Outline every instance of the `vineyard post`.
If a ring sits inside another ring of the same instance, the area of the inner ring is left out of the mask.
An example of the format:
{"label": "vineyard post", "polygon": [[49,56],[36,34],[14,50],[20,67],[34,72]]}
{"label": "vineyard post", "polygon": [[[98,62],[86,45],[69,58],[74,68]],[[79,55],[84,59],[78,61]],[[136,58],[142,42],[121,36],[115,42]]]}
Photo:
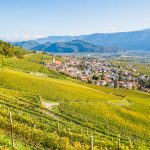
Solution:
{"label": "vineyard post", "polygon": [[34,143],[36,143],[35,140],[35,130],[34,129],[36,129],[36,125],[34,123],[33,129],[33,139]]}
{"label": "vineyard post", "polygon": [[25,147],[27,150],[27,142],[25,140]]}
{"label": "vineyard post", "polygon": [[89,132],[88,131],[88,127],[87,130],[87,136]]}
{"label": "vineyard post", "polygon": [[129,143],[129,147],[132,148],[133,148],[131,139],[128,137]]}
{"label": "vineyard post", "polygon": [[93,136],[90,136],[90,150],[93,150]]}
{"label": "vineyard post", "polygon": [[13,133],[13,129],[12,122],[13,124],[12,117],[12,113],[10,112],[9,116],[10,114],[10,121],[11,133],[11,138],[12,146],[12,150],[14,149],[14,140]]}
{"label": "vineyard post", "polygon": [[82,129],[81,127],[80,133],[82,134]]}
{"label": "vineyard post", "polygon": [[70,133],[70,128],[68,128],[68,132]]}
{"label": "vineyard post", "polygon": [[36,125],[34,123],[34,129],[36,129]]}
{"label": "vineyard post", "polygon": [[59,122],[57,125],[57,129],[59,132]]}
{"label": "vineyard post", "polygon": [[120,134],[117,136],[119,137],[118,140],[118,150],[120,150]]}

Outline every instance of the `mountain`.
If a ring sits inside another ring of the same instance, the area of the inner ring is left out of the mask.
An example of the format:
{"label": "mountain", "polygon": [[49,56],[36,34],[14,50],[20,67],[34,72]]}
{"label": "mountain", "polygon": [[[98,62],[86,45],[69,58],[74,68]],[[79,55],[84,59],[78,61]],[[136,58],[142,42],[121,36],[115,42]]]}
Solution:
{"label": "mountain", "polygon": [[98,33],[89,35],[84,38],[85,41],[93,43],[97,45],[106,46],[110,46],[114,47],[115,46],[130,50],[150,50],[150,29],[146,29],[146,30],[137,31],[127,32],[112,33],[104,34],[100,34]]}
{"label": "mountain", "polygon": [[31,41],[17,42],[13,44],[17,45],[22,46],[22,47],[30,49],[37,46],[37,45],[49,42],[53,43],[60,42],[68,42],[74,40],[82,40],[86,42],[92,43],[96,45],[107,47],[120,47],[124,49],[131,50],[150,50],[150,29],[146,29],[144,30],[127,32],[109,33],[97,33],[88,35],[74,36],[51,36],[44,38],[36,39],[35,41]]}
{"label": "mountain", "polygon": [[82,35],[80,36],[49,36],[45,38],[40,38],[36,40],[37,42],[42,43],[50,42],[54,43],[59,42],[66,42],[78,39],[79,40],[81,40],[85,38],[86,36],[87,35]]}
{"label": "mountain", "polygon": [[114,47],[104,47],[95,45],[81,40],[72,40],[74,41],[66,42],[60,42],[52,43],[46,42],[48,43],[41,44],[37,46],[32,48],[32,50],[41,50],[46,52],[63,53],[84,53],[82,52],[91,53],[116,53],[124,50],[122,50],[122,49]]}
{"label": "mountain", "polygon": [[39,42],[35,40],[31,40],[27,41],[17,42],[12,42],[10,43],[16,46],[19,46],[23,48],[30,49],[33,47],[34,47],[39,44]]}
{"label": "mountain", "polygon": [[44,43],[42,44],[43,43],[36,45],[37,46],[30,48],[33,50],[45,51],[45,49],[46,49],[53,43],[49,42]]}

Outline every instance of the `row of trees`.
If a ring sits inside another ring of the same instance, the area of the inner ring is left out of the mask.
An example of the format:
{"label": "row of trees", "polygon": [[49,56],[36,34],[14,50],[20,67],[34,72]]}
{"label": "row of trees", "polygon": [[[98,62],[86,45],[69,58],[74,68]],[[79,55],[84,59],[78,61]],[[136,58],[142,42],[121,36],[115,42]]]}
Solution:
{"label": "row of trees", "polygon": [[12,45],[6,42],[0,41],[0,55],[2,55],[6,57],[11,57],[15,56],[19,58],[23,58],[23,54],[24,56],[27,52],[28,54],[28,51],[22,48],[15,46]]}

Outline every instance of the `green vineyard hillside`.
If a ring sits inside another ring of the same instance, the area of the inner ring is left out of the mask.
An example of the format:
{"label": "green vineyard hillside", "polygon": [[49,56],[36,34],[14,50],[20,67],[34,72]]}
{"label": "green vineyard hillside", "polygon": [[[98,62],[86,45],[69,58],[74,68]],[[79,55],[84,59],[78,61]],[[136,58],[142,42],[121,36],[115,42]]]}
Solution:
{"label": "green vineyard hillside", "polygon": [[[25,54],[21,60],[15,57],[8,58],[3,57],[0,70],[0,149],[12,149],[12,145],[11,143],[12,137],[11,132],[13,132],[14,145],[14,149],[19,150],[36,150],[34,149],[43,150],[49,149],[52,150],[90,150],[90,136],[93,136],[94,144],[94,150],[143,150],[150,150],[150,94],[133,90],[117,89],[108,88],[89,84],[67,77],[55,71],[48,69],[41,64],[41,62],[49,62],[53,58],[46,54]],[[12,126],[10,123],[10,111],[12,115]],[[57,57],[57,60],[64,61],[61,57]]]}

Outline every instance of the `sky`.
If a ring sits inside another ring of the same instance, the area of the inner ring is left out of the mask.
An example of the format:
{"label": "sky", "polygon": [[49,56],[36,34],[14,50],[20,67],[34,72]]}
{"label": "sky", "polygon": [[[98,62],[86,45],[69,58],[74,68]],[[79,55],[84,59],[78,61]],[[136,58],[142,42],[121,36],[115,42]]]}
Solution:
{"label": "sky", "polygon": [[49,36],[52,35],[76,35],[98,33],[123,32],[128,31],[139,30],[147,28],[150,28],[150,0],[0,0],[0,39],[11,41],[26,40]]}

